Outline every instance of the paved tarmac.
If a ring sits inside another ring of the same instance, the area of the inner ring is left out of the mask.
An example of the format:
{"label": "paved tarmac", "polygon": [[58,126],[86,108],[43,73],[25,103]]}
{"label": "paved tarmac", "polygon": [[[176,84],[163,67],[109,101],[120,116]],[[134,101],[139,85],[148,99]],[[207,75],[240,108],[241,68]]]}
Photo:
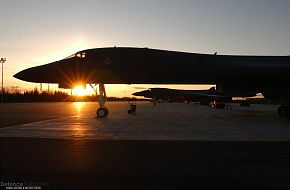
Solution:
{"label": "paved tarmac", "polygon": [[290,189],[290,120],[286,118],[280,118],[276,112],[277,106],[263,105],[254,105],[248,108],[233,105],[231,110],[216,110],[203,106],[196,106],[192,104],[161,104],[154,106],[148,102],[137,102],[137,115],[127,115],[128,103],[124,102],[109,102],[107,106],[109,110],[109,117],[104,119],[95,119],[96,103],[50,103],[4,104],[0,105],[0,190],[6,187],[17,186],[44,189]]}
{"label": "paved tarmac", "polygon": [[97,107],[97,103],[46,103],[24,104],[5,104],[0,111],[1,126],[0,131],[0,137],[25,137],[48,138],[74,138],[111,140],[109,139],[121,140],[191,140],[214,141],[290,141],[290,118],[281,118],[276,114],[277,106],[267,105],[253,105],[250,107],[241,107],[233,104],[232,109],[213,109],[206,106],[196,106],[192,104],[159,104],[155,106],[148,102],[138,102],[136,115],[129,115],[127,112],[129,105],[127,102],[109,102],[107,106],[109,109],[109,117],[101,119],[95,118],[95,112]]}

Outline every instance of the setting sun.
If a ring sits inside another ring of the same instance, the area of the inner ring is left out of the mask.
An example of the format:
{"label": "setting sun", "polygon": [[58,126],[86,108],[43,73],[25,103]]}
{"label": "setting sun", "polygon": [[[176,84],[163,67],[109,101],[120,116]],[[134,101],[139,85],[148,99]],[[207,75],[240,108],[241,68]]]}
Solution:
{"label": "setting sun", "polygon": [[86,94],[86,89],[82,86],[78,85],[80,86],[76,86],[73,90],[74,94],[77,96],[85,96]]}

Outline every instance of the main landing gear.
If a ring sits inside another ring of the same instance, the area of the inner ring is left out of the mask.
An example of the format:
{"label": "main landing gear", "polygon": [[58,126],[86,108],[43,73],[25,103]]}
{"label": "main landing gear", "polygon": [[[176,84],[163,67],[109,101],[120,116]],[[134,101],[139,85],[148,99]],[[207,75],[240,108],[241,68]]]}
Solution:
{"label": "main landing gear", "polygon": [[[107,100],[107,98],[104,84],[103,83],[99,83],[99,96],[98,101],[100,108],[97,109],[96,114],[98,118],[103,118],[107,117],[109,113],[107,108],[105,107],[105,103]],[[97,95],[97,89],[95,89],[93,85],[90,84],[90,85],[94,90],[96,93]]]}
{"label": "main landing gear", "polygon": [[290,105],[283,105],[278,108],[278,112],[279,116],[284,117],[289,117],[290,119]]}

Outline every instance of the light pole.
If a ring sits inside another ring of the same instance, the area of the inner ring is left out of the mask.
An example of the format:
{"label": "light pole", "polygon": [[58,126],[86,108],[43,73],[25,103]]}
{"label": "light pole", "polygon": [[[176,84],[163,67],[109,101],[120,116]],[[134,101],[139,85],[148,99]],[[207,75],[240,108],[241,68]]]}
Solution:
{"label": "light pole", "polygon": [[1,92],[1,103],[3,103],[4,87],[3,89],[3,63],[5,63],[6,59],[7,58],[1,58],[0,61],[2,65],[2,79]]}

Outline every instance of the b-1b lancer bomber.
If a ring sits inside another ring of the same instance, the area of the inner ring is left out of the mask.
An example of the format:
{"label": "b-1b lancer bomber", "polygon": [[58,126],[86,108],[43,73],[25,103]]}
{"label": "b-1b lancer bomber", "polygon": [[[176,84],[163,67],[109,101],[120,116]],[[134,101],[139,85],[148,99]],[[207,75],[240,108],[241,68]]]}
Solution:
{"label": "b-1b lancer bomber", "polygon": [[99,85],[99,108],[97,111],[97,117],[106,117],[109,110],[105,107],[106,93],[104,84],[215,84],[218,92],[225,94],[242,94],[245,96],[252,96],[257,93],[261,93],[267,98],[280,100],[281,104],[278,110],[279,115],[285,117],[290,117],[290,56],[240,56],[230,55],[202,54],[181,52],[144,48],[116,47],[110,48],[99,48],[80,51],[64,59],[43,65],[26,69],[14,75],[17,78],[28,82],[45,83],[58,83],[60,88],[72,88],[77,84],[81,84]]}

